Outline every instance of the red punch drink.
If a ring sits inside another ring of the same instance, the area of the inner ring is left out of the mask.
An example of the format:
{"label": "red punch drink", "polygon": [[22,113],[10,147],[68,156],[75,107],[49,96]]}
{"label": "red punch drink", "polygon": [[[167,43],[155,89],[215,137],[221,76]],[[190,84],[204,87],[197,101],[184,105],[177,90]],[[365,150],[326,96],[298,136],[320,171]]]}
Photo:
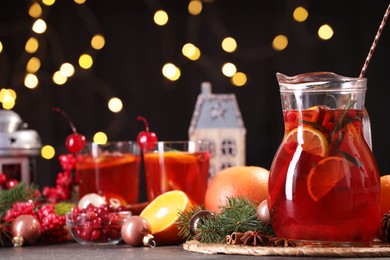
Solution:
{"label": "red punch drink", "polygon": [[147,192],[148,200],[151,201],[159,195],[170,190],[182,190],[187,194],[193,203],[200,205],[204,205],[204,200],[208,182],[209,174],[209,165],[210,155],[208,151],[196,148],[192,151],[186,147],[190,142],[160,142],[156,149],[158,150],[146,151],[144,155]]}
{"label": "red punch drink", "polygon": [[124,204],[132,204],[138,202],[139,192],[139,179],[140,157],[139,152],[129,150],[129,146],[136,145],[123,142],[122,144],[114,143],[104,146],[100,146],[96,144],[94,149],[90,144],[86,149],[92,149],[89,151],[84,151],[84,154],[79,155],[76,167],[76,172],[79,186],[79,199],[89,193],[95,193],[111,198],[115,198]]}
{"label": "red punch drink", "polygon": [[270,212],[272,226],[276,235],[305,244],[336,245],[369,245],[372,241],[380,222],[380,184],[378,168],[370,148],[366,142],[363,132],[364,116],[363,104],[365,89],[365,79],[353,79],[343,77],[340,83],[334,74],[326,78],[322,73],[312,90],[310,83],[301,78],[295,79],[298,83],[281,83],[281,91],[285,132],[283,140],[275,155],[270,171],[268,204]]}

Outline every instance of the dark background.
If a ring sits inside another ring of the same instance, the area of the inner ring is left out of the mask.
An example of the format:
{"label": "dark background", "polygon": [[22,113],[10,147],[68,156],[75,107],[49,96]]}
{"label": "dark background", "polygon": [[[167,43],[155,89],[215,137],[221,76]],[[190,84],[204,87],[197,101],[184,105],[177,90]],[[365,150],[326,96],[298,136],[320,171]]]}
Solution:
{"label": "dark background", "polygon": [[[187,8],[189,1],[180,0],[148,1],[134,0],[130,1],[120,0],[114,1],[90,0],[82,7],[69,0],[58,0],[52,7],[44,9],[49,29],[45,36],[39,36],[43,44],[39,50],[42,66],[38,74],[41,83],[37,89],[31,90],[23,87],[23,76],[25,72],[25,62],[29,56],[23,52],[25,42],[31,34],[32,19],[27,12],[30,1],[1,0],[0,13],[0,38],[4,49],[0,56],[0,88],[13,88],[18,95],[14,109],[32,129],[38,130],[43,145],[50,144],[56,148],[57,154],[51,161],[38,158],[38,184],[52,186],[59,171],[58,155],[65,152],[64,141],[71,131],[67,122],[61,115],[51,110],[53,106],[59,107],[68,113],[79,131],[90,140],[96,131],[105,131],[110,140],[134,140],[143,126],[135,117],[142,115],[148,119],[151,130],[155,131],[161,140],[187,139],[190,122],[202,81],[211,81],[214,93],[232,93],[236,95],[246,128],[247,165],[255,165],[269,168],[273,157],[283,135],[283,125],[278,84],[275,76],[276,72],[292,75],[313,71],[330,71],[347,76],[358,77],[389,2],[382,0],[360,0],[356,1],[324,0],[309,1],[297,0],[227,0],[203,1],[203,12],[197,16],[188,15]],[[373,149],[382,175],[390,173],[389,131],[385,128],[389,120],[388,98],[390,63],[390,25],[386,25],[367,71],[368,87],[366,106],[371,116]],[[95,59],[93,68],[87,71],[77,69],[75,76],[64,85],[58,86],[51,82],[51,75],[64,61],[76,64],[80,53],[92,51],[89,46],[91,36],[99,32],[105,36],[106,44],[103,50],[90,52]],[[235,63],[239,70],[247,73],[248,81],[244,87],[235,87],[221,72],[221,65],[228,61]],[[170,82],[163,77],[161,71],[163,64],[171,62],[180,67],[182,75],[178,81]],[[200,48],[202,55],[199,61],[191,61],[181,55],[181,47],[188,42],[192,42]],[[238,50],[231,54],[225,53],[220,46],[221,40],[227,36],[233,36],[238,41]],[[288,48],[280,52],[274,51],[271,46],[272,39],[279,34],[285,34],[289,40]],[[171,16],[168,25],[161,27],[153,23],[154,12],[161,7]],[[317,29],[327,22],[334,30],[334,37],[327,41],[320,40],[317,36]],[[297,23],[292,18],[293,9],[301,5],[309,11],[309,16],[305,23]],[[124,104],[123,110],[116,114],[108,111],[107,101],[114,96],[121,98]]]}

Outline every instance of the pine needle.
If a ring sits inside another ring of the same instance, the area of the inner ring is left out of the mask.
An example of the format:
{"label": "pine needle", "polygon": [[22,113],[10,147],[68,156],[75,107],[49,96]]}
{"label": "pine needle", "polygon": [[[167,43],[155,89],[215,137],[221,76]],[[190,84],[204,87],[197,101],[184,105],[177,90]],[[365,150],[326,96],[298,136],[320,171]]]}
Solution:
{"label": "pine needle", "polygon": [[274,235],[271,225],[265,223],[257,219],[257,205],[246,198],[237,197],[227,198],[227,204],[220,207],[221,213],[216,215],[215,218],[202,218],[202,221],[198,223],[197,229],[198,229],[197,234],[191,234],[189,225],[191,218],[198,210],[194,209],[190,212],[185,213],[181,213],[178,222],[180,229],[179,235],[188,240],[192,238],[204,243],[220,243],[225,242],[226,236],[234,232],[242,232],[258,230],[260,232],[269,235]]}

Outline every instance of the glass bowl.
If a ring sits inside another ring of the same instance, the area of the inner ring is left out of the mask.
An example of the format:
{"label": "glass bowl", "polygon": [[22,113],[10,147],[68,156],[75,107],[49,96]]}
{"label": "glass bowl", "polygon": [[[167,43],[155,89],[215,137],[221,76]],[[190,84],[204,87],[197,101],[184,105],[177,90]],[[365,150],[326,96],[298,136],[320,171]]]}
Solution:
{"label": "glass bowl", "polygon": [[83,245],[113,245],[118,244],[122,240],[121,231],[122,224],[124,223],[125,219],[131,216],[131,212],[127,211],[111,212],[101,213],[91,211],[89,212],[68,212],[66,215],[66,223],[69,228],[73,238],[79,243]]}

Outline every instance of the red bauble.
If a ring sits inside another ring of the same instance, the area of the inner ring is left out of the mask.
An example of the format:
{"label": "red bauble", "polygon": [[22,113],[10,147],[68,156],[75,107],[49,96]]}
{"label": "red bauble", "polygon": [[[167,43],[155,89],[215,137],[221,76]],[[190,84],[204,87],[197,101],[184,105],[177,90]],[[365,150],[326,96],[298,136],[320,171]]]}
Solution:
{"label": "red bauble", "polygon": [[41,230],[41,226],[39,222],[36,218],[31,215],[20,215],[20,216],[13,220],[13,221],[11,225],[11,232],[13,237],[12,241],[15,247],[19,246],[23,246],[25,242],[32,244],[33,243],[40,237],[42,231]]}

